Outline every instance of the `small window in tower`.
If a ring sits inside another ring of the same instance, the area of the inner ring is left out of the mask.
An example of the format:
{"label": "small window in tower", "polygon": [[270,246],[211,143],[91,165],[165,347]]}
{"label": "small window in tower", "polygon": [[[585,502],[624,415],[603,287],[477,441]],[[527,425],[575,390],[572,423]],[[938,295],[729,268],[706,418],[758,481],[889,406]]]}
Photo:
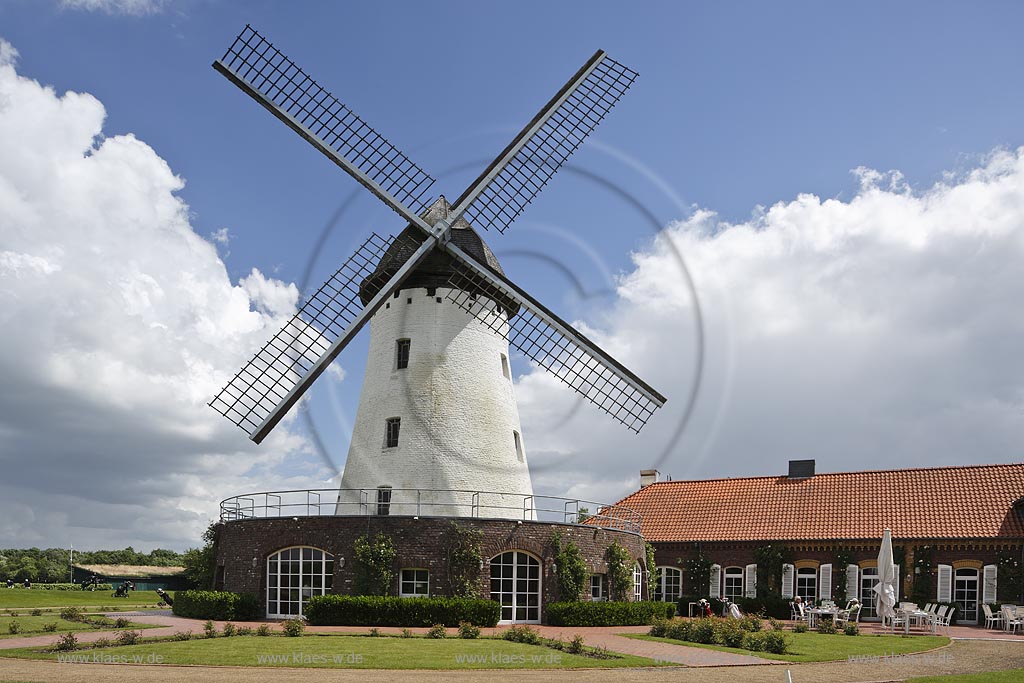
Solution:
{"label": "small window in tower", "polygon": [[408,367],[411,342],[409,339],[399,339],[396,343],[396,369],[405,369]]}
{"label": "small window in tower", "polygon": [[386,419],[386,427],[385,448],[393,448],[398,446],[399,442],[399,435],[401,419],[397,417]]}
{"label": "small window in tower", "polygon": [[392,487],[388,486],[380,486],[377,490],[377,515],[390,515],[390,508],[392,491]]}
{"label": "small window in tower", "polygon": [[513,430],[514,442],[517,459],[521,462],[523,462],[524,458],[521,438],[518,431]]}
{"label": "small window in tower", "polygon": [[510,370],[508,358],[505,354],[501,354],[501,362],[503,375],[506,379],[510,379]]}

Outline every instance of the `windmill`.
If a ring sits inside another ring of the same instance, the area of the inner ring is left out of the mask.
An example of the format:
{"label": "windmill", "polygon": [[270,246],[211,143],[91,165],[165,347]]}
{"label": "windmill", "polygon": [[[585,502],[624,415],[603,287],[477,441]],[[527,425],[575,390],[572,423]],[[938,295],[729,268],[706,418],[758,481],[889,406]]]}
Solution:
{"label": "windmill", "polygon": [[[453,203],[427,198],[433,179],[249,25],[213,67],[368,189],[409,224],[396,238],[373,233],[209,404],[260,443],[368,321],[371,325],[370,355],[339,502],[367,506],[365,490],[377,488],[377,512],[386,515],[402,487],[380,481],[416,482],[421,489],[496,490],[526,497],[532,493],[510,381],[509,345],[636,433],[667,399],[507,277],[474,227],[504,233],[632,84],[637,74],[598,50]],[[512,457],[490,463],[492,435]],[[461,463],[438,463],[438,452],[453,451]],[[452,509],[436,508],[432,514],[458,514],[456,501],[448,499]],[[346,500],[345,489],[363,490],[363,499]],[[415,379],[413,358],[420,361],[421,381]],[[391,448],[403,448],[402,457],[387,457]],[[499,377],[510,387],[503,393]]]}

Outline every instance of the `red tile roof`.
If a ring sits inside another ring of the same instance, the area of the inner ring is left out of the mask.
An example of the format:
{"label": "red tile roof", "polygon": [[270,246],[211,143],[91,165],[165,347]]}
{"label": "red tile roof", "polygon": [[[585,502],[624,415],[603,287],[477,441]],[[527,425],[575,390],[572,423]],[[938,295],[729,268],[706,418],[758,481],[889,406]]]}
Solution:
{"label": "red tile roof", "polygon": [[642,515],[642,533],[648,541],[702,541],[880,539],[884,528],[889,526],[895,538],[1024,538],[1024,510],[1014,510],[1014,502],[1024,497],[1024,463],[1004,465],[991,465],[817,474],[806,479],[790,479],[786,476],[659,482],[645,487],[618,502]]}

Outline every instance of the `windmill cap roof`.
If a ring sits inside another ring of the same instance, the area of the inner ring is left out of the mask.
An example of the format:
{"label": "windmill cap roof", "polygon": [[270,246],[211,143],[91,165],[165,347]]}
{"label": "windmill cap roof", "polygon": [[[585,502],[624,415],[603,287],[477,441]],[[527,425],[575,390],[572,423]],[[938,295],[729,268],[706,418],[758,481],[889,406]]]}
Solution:
{"label": "windmill cap roof", "polygon": [[[415,250],[427,238],[419,228],[409,224],[388,248],[375,269],[361,284],[359,294],[363,303],[367,304],[413,254]],[[451,277],[457,272],[453,266],[453,257],[441,249],[433,249],[402,284],[402,289],[422,288],[455,287],[474,293],[484,294],[476,284]],[[470,224],[460,217],[451,226],[450,241],[479,263],[499,274],[505,275],[494,253]],[[421,216],[428,224],[433,225],[450,214],[451,206],[442,194]],[[519,304],[513,300],[502,297],[498,302],[505,310],[510,319],[519,312]]]}

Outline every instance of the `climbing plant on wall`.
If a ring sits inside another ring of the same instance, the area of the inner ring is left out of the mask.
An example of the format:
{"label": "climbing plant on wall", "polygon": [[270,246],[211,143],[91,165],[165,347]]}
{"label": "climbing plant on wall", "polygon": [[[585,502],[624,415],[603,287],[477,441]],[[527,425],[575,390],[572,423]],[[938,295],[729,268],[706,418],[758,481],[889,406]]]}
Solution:
{"label": "climbing plant on wall", "polygon": [[552,537],[552,544],[555,554],[555,569],[559,590],[560,601],[575,602],[580,600],[589,575],[588,567],[578,546],[571,540],[563,544],[560,532],[555,532]]}
{"label": "climbing plant on wall", "polygon": [[613,541],[606,553],[608,569],[609,586],[612,600],[619,601],[626,600],[633,586],[633,561],[628,551],[616,541]]}
{"label": "climbing plant on wall", "polygon": [[365,534],[356,539],[354,543],[354,554],[355,592],[359,595],[388,595],[394,575],[393,566],[396,554],[395,548],[391,538],[384,534],[378,534],[371,538]]}
{"label": "climbing plant on wall", "polygon": [[465,528],[451,521],[448,528],[445,551],[448,576],[451,594],[455,597],[479,597],[479,576],[482,563],[482,536],[480,532]]}
{"label": "climbing plant on wall", "polygon": [[777,543],[772,543],[759,546],[754,550],[754,559],[757,566],[757,591],[759,595],[770,594],[781,594],[781,578],[784,564],[792,562],[792,550],[785,546]]}
{"label": "climbing plant on wall", "polygon": [[833,594],[835,602],[841,605],[845,604],[850,596],[847,595],[848,567],[853,562],[853,557],[849,550],[844,548],[839,548],[836,553],[833,563]]}

